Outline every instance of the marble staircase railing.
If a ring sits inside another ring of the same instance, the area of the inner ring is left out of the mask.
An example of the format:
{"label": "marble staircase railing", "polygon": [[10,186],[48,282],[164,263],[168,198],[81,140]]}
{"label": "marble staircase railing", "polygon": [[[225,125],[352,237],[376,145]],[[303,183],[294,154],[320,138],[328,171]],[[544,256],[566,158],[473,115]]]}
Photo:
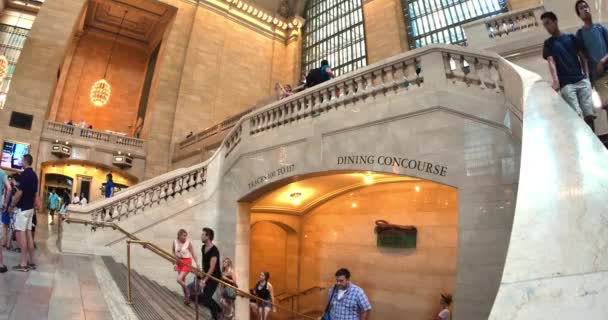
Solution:
{"label": "marble staircase railing", "polygon": [[500,97],[504,96],[504,87],[500,64],[500,58],[494,54],[455,46],[435,45],[403,53],[297,93],[285,99],[277,101],[248,113],[240,118],[223,141],[222,146],[210,159],[186,169],[178,169],[133,186],[117,194],[114,198],[100,200],[83,207],[69,207],[70,212],[80,214],[90,214],[94,220],[108,219],[111,213],[112,219],[119,219],[142,211],[153,206],[158,206],[164,201],[182,192],[201,187],[206,183],[207,166],[215,160],[220,153],[228,157],[243,140],[254,139],[260,134],[289,125],[297,125],[298,120],[321,117],[345,105],[361,102],[365,103],[393,95],[409,94],[418,88],[424,88],[441,90],[447,86],[455,86],[459,90],[482,90]]}
{"label": "marble staircase railing", "polygon": [[118,146],[127,150],[144,151],[144,140],[103,131],[81,128],[77,126],[73,126],[58,122],[47,120],[46,119],[43,131],[43,135],[47,138],[61,140],[72,140],[71,142],[78,140],[91,141],[97,143],[105,143],[111,145]]}
{"label": "marble staircase railing", "polygon": [[558,319],[587,319],[606,318],[608,308],[604,302],[608,299],[608,231],[608,204],[605,199],[608,195],[608,151],[589,128],[554,90],[539,75],[517,68],[520,79],[512,81],[520,86],[524,109],[520,177],[512,230],[501,282],[489,320],[540,319],[549,314]]}
{"label": "marble staircase railing", "polygon": [[167,201],[177,196],[203,187],[206,181],[206,173],[207,167],[206,162],[186,169],[181,168],[143,182],[135,186],[116,194],[114,197],[93,202],[85,206],[68,206],[69,213],[78,216],[88,214],[93,221],[105,221],[120,220],[143,211],[145,209],[161,205]]}
{"label": "marble staircase railing", "polygon": [[225,156],[229,156],[240,142],[248,137],[283,126],[291,124],[303,119],[321,116],[348,104],[372,101],[379,98],[397,94],[405,94],[420,87],[437,88],[447,85],[478,88],[503,93],[503,83],[499,67],[499,57],[493,54],[446,45],[435,45],[414,50],[395,56],[300,92],[248,114],[235,126],[224,142]]}
{"label": "marble staircase railing", "polygon": [[548,9],[543,5],[533,7],[514,11],[468,23],[463,26],[467,39],[469,48],[486,49],[505,55],[514,54],[518,52],[531,50],[532,47],[536,48],[547,36],[542,25],[540,16]]}

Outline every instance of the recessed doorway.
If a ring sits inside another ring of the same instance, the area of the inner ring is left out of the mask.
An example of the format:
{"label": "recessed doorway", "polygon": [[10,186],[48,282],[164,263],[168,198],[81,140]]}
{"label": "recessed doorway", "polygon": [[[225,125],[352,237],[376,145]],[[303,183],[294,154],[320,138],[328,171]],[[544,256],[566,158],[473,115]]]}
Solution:
{"label": "recessed doorway", "polygon": [[[442,292],[453,293],[456,283],[458,231],[458,193],[456,188],[412,177],[370,172],[341,172],[303,178],[271,190],[251,201],[249,286],[254,286],[261,271],[270,272],[270,281],[275,289],[275,298],[284,306],[312,316],[320,315],[327,300],[327,289],[333,285],[335,270],[345,267],[351,271],[353,282],[364,289],[373,306],[371,319],[399,319],[403,313],[414,319],[432,318],[438,311],[438,297]],[[376,234],[376,226],[381,220],[398,227],[415,227],[414,243],[410,242],[387,243],[385,236]]]}

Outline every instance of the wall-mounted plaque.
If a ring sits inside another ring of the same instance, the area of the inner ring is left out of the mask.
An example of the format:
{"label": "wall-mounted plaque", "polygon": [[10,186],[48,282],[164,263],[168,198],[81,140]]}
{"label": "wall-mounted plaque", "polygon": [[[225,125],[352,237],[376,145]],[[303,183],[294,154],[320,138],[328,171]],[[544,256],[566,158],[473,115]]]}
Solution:
{"label": "wall-mounted plaque", "polygon": [[377,247],[400,248],[408,249],[411,248],[416,248],[417,230],[415,226],[403,226],[391,224],[384,220],[377,220],[376,222],[375,232],[377,236]]}

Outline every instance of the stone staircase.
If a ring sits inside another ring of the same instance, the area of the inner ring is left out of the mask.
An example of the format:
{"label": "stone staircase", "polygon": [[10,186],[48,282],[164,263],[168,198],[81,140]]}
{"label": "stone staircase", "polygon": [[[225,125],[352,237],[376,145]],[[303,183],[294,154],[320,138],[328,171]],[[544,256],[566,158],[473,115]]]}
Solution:
{"label": "stone staircase", "polygon": [[[144,320],[189,320],[195,318],[195,313],[193,305],[189,306],[184,305],[182,296],[150,279],[132,270],[131,275],[132,298],[133,302],[132,309],[139,319]],[[112,257],[104,256],[102,259],[113,279],[123,295],[126,302],[127,296],[127,269],[124,264],[116,262]],[[199,306],[199,319],[212,319],[210,313],[206,308]]]}

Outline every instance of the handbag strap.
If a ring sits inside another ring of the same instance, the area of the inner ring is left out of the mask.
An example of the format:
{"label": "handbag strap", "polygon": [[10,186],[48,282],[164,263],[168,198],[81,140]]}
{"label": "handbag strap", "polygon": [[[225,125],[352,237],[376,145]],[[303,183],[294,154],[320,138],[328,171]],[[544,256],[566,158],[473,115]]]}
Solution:
{"label": "handbag strap", "polygon": [[333,300],[333,296],[334,296],[336,290],[335,285],[332,289],[332,292],[329,299],[326,307],[324,313],[326,313],[330,311],[331,307],[331,301]]}

